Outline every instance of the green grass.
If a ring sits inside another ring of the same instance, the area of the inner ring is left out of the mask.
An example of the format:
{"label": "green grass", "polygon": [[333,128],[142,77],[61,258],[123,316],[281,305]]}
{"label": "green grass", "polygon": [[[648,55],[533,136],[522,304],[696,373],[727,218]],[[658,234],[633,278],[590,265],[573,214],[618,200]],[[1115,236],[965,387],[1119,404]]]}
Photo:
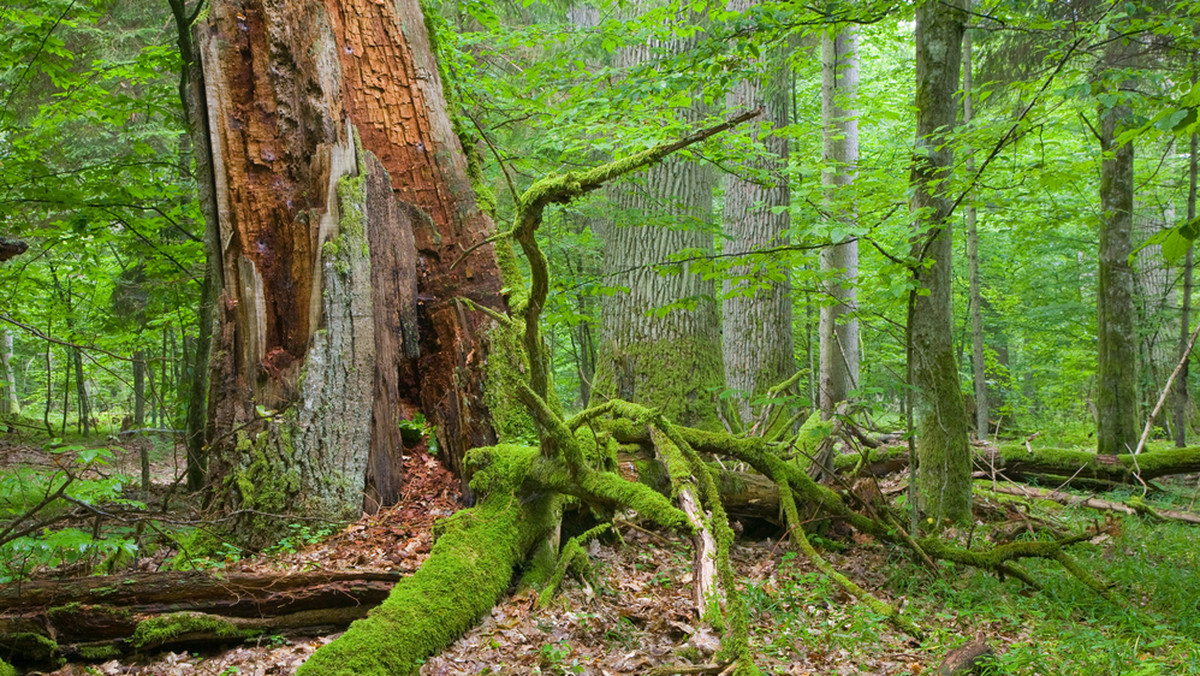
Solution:
{"label": "green grass", "polygon": [[[887,661],[892,654],[922,654],[920,661],[932,670],[946,653],[982,633],[996,649],[998,673],[1014,675],[1055,674],[1200,674],[1200,527],[1177,523],[1157,523],[1135,516],[1116,516],[1116,533],[1069,549],[1084,567],[1108,583],[1126,605],[1112,605],[1063,571],[1055,561],[1023,561],[1024,568],[1045,587],[1036,593],[1015,580],[1001,581],[992,575],[944,563],[938,576],[910,562],[899,550],[890,550],[879,571],[887,577],[878,593],[894,600],[905,599],[905,613],[930,633],[921,648],[912,647],[863,605],[846,598],[832,583],[788,554],[772,578],[746,586],[745,594],[757,632],[754,642],[757,651],[786,663],[798,655],[848,655],[860,667],[874,657]],[[1156,508],[1185,509],[1192,498],[1193,486],[1174,482],[1147,500]],[[1060,508],[1050,518],[1073,533],[1106,518],[1102,513],[1088,509]],[[982,542],[982,527],[975,535],[975,548]],[[1117,500],[1127,496],[1115,494],[1101,497]]]}

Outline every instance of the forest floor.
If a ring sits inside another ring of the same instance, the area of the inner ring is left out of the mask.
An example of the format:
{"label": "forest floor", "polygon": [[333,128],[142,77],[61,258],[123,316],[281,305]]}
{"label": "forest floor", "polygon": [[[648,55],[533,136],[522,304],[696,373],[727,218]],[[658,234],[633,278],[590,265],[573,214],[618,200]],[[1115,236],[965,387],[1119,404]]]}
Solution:
{"label": "forest floor", "polygon": [[[937,576],[909,562],[902,552],[836,526],[814,540],[836,568],[880,597],[898,605],[930,634],[918,644],[848,597],[780,538],[784,533],[760,523],[748,525],[732,554],[751,613],[751,632],[759,667],[770,674],[934,674],[947,652],[981,635],[990,643],[1005,674],[1200,674],[1200,544],[1192,527],[1181,524],[1152,524],[1137,517],[1117,517],[1108,532],[1074,550],[1084,565],[1109,580],[1131,605],[1123,609],[1104,602],[1053,565],[1034,561],[1027,569],[1046,586],[1041,593],[967,569],[945,566]],[[645,530],[636,523],[619,522],[616,536],[589,544],[593,572],[588,580],[569,580],[553,602],[538,609],[536,593],[523,592],[504,599],[480,624],[421,668],[424,676],[462,674],[639,674],[664,665],[708,665],[720,640],[695,620],[690,599],[690,546],[680,539]],[[409,489],[400,505],[330,533],[295,530],[266,552],[250,558],[208,559],[208,564],[241,571],[368,570],[414,571],[429,553],[433,524],[459,507],[458,482],[432,458],[416,452],[408,457]],[[53,676],[136,674],[288,675],[331,637],[262,637],[257,644],[189,652],[166,652],[131,660],[62,667]],[[40,462],[36,448],[0,447],[0,466]],[[137,444],[121,446],[112,460],[113,469],[137,476]],[[1077,526],[1106,518],[1080,508],[1063,508],[1050,518]],[[1194,499],[1194,479],[1180,480],[1160,500],[1170,503]],[[179,474],[168,457],[152,465],[161,490]],[[179,565],[179,556],[162,553],[139,566]]]}

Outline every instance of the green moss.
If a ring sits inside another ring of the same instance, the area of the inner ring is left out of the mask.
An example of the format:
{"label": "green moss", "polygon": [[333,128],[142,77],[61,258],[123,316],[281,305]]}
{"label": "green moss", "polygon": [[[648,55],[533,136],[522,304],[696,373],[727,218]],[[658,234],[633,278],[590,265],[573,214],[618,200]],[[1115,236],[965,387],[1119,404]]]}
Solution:
{"label": "green moss", "polygon": [[547,583],[539,598],[539,605],[544,606],[551,600],[568,572],[575,574],[581,577],[587,576],[590,570],[590,563],[583,545],[609,530],[612,524],[603,523],[571,539],[563,546]]}
{"label": "green moss", "polygon": [[689,339],[644,341],[621,346],[622,354],[611,354],[597,360],[592,399],[592,404],[613,398],[624,398],[632,385],[633,401],[657,410],[674,423],[713,431],[724,430],[713,393],[725,386],[720,345],[706,338]]}
{"label": "green moss", "polygon": [[518,400],[515,393],[518,386],[525,381],[528,365],[519,330],[516,325],[493,322],[486,335],[488,357],[485,366],[484,402],[491,415],[492,425],[501,443],[518,443],[531,444],[537,441],[536,426],[526,407]]}
{"label": "green moss", "polygon": [[[342,637],[317,651],[296,673],[302,676],[394,676],[416,672],[420,662],[462,634],[493,606],[510,584],[513,571],[534,544],[542,539],[555,522],[557,499],[546,494],[523,501],[507,490],[487,493],[476,507],[459,513],[447,523],[445,534],[436,541],[428,561],[412,576],[398,583],[387,600],[365,619],[356,621]],[[521,468],[532,460],[527,449],[515,448],[516,453],[493,452],[473,454],[473,461],[487,465],[478,468],[472,486],[502,487],[524,483]],[[516,471],[517,475],[495,476],[505,471]]]}
{"label": "green moss", "polygon": [[294,429],[294,411],[289,411],[267,431],[255,434],[238,431],[235,446],[239,461],[226,480],[232,484],[237,496],[236,508],[244,511],[235,529],[236,539],[252,547],[263,547],[278,541],[280,530],[280,518],[271,515],[296,513],[301,481],[299,470],[294,460],[295,451],[292,437]]}
{"label": "green moss", "polygon": [[0,636],[0,647],[9,655],[19,655],[24,661],[39,663],[56,662],[59,651],[59,646],[54,640],[38,633],[30,632],[15,632],[10,634]]}
{"label": "green moss", "polygon": [[198,612],[190,612],[186,611],[148,618],[138,623],[133,635],[129,640],[132,645],[138,648],[155,647],[166,644],[189,634],[197,634],[232,639],[243,638],[254,633],[241,631],[229,621],[221,617]]}
{"label": "green moss", "polygon": [[0,676],[17,676],[17,672],[15,668],[2,659],[0,659]]}
{"label": "green moss", "polygon": [[84,660],[91,661],[105,661],[118,658],[122,653],[117,647],[109,643],[102,643],[100,644],[86,644],[78,646],[79,654]]}

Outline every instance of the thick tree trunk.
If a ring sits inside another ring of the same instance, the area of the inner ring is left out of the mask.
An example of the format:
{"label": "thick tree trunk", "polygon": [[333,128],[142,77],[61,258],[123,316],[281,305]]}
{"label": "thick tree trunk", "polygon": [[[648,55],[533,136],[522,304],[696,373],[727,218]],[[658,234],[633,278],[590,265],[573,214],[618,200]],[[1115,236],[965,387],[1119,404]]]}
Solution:
{"label": "thick tree trunk", "polygon": [[[972,367],[975,402],[975,439],[987,440],[989,433],[989,402],[986,378],[986,365],[982,316],[982,298],[979,269],[979,236],[977,226],[977,211],[973,202],[968,202],[965,206],[966,233],[969,282],[969,308],[972,344]],[[963,33],[963,123],[969,126],[973,119],[973,95],[972,91],[973,75],[972,43],[969,30]],[[967,147],[963,149],[966,156],[965,168],[968,175],[974,175],[975,169],[973,148]]]}
{"label": "thick tree trunk", "polygon": [[13,334],[5,327],[0,327],[0,391],[0,415],[19,415],[21,411],[15,372],[12,363],[14,352]]}
{"label": "thick tree trunk", "polygon": [[[210,131],[220,236],[222,281],[210,398],[213,446],[209,482],[224,507],[270,513],[301,513],[335,519],[354,517],[365,506],[393,503],[400,491],[398,417],[422,412],[436,426],[440,449],[457,472],[466,449],[495,441],[484,397],[488,349],[482,315],[465,311],[457,297],[502,310],[500,273],[492,246],[482,246],[452,269],[461,252],[485,239],[495,227],[476,205],[460,143],[453,132],[421,11],[416,2],[376,4],[362,0],[296,0],[279,6],[255,0],[216,2],[198,32]],[[262,544],[276,532],[276,523],[256,517],[238,525],[249,541]]]}
{"label": "thick tree trunk", "polygon": [[938,524],[944,519],[959,522],[970,519],[971,467],[965,406],[960,390],[952,340],[951,273],[952,240],[947,180],[953,164],[953,151],[945,136],[958,119],[954,96],[958,89],[962,37],[965,15],[957,1],[948,3],[925,1],[917,7],[916,40],[917,44],[916,71],[917,140],[911,179],[913,190],[911,209],[917,225],[913,237],[914,276],[927,294],[913,294],[908,320],[911,368],[916,395],[918,475],[917,488],[919,508]]}
{"label": "thick tree trunk", "polygon": [[[712,251],[713,236],[711,232],[713,177],[707,166],[670,157],[644,171],[637,185],[624,184],[608,191],[619,217],[605,225],[603,232],[603,272],[608,284],[629,289],[603,297],[601,305],[601,339],[598,348],[593,403],[614,397],[658,408],[672,421],[714,429],[720,427],[714,390],[723,388],[724,374],[714,283],[691,271],[685,263],[663,275],[660,271],[672,255],[684,250]],[[656,45],[648,44],[621,49],[617,56],[618,68],[631,68],[648,62]],[[657,46],[678,55],[687,47],[686,41]],[[703,115],[697,103],[685,113],[690,121],[698,121]],[[661,308],[679,302],[693,307],[675,307],[663,314]]]}
{"label": "thick tree trunk", "polygon": [[[858,244],[856,239],[846,238],[821,251],[820,262],[827,302],[821,304],[819,329],[820,341],[820,407],[824,420],[832,417],[838,403],[846,400],[849,392],[858,387],[859,361],[857,302]],[[857,97],[858,75],[857,38],[855,27],[848,26],[835,36],[822,38],[822,81],[823,157],[825,164],[821,177],[831,202],[836,202],[838,188],[852,184],[857,172],[858,152]],[[834,217],[852,228],[858,216],[853,206],[834,209]]]}
{"label": "thick tree trunk", "polygon": [[1124,122],[1131,112],[1127,104],[1100,111],[1102,152],[1100,193],[1102,212],[1099,238],[1098,317],[1098,366],[1097,370],[1098,452],[1105,456],[1129,452],[1137,445],[1137,349],[1134,330],[1133,275],[1129,260],[1132,249],[1133,171],[1134,150],[1131,143],[1116,144],[1115,138],[1125,129]]}
{"label": "thick tree trunk", "polygon": [[[1176,447],[1186,446],[1192,406],[1190,401],[1188,382],[1189,360],[1185,361],[1175,383],[1173,407],[1173,434]],[[1190,308],[1193,280],[1194,247],[1189,246],[1184,262],[1180,325],[1180,338],[1177,347],[1177,356],[1182,357],[1187,348],[1191,331],[1190,326]],[[1189,152],[1189,186],[1187,202],[1187,217],[1190,224],[1196,217],[1197,183],[1198,173],[1197,150],[1197,133],[1190,135]]]}
{"label": "thick tree trunk", "polygon": [[[747,258],[746,264],[733,267],[727,274],[734,278],[724,282],[722,314],[722,339],[725,383],[735,394],[736,407],[743,423],[753,418],[751,399],[787,379],[796,371],[792,337],[790,285],[787,268],[778,266],[770,255]],[[727,239],[724,247],[727,252],[755,252],[783,244],[789,221],[789,190],[785,173],[788,154],[788,142],[773,131],[788,124],[786,77],[784,69],[772,66],[772,75],[765,84],[751,78],[738,82],[726,96],[726,109],[731,112],[761,108],[767,128],[756,122],[749,132],[759,152],[751,164],[760,174],[751,180],[731,172],[725,176],[723,223]],[[726,7],[731,11],[745,11],[755,4],[755,0],[731,0]]]}
{"label": "thick tree trunk", "polygon": [[[0,593],[0,637],[6,655],[19,662],[44,662],[54,643],[53,655],[73,659],[106,659],[139,649],[200,645],[240,640],[271,633],[325,633],[343,628],[383,600],[401,576],[395,573],[371,572],[272,574],[186,572],[182,573],[156,573],[30,582],[12,586]],[[44,637],[43,641],[30,640],[29,634]]]}

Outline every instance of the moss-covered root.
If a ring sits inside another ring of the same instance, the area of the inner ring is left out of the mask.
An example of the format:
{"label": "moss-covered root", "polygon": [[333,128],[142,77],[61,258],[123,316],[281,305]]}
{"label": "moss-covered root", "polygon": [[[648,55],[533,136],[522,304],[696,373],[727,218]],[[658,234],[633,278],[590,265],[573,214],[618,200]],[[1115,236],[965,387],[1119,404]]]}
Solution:
{"label": "moss-covered root", "polygon": [[791,538],[815,567],[836,583],[851,596],[866,604],[874,612],[884,617],[897,628],[919,641],[924,640],[924,632],[908,618],[901,614],[899,609],[879,599],[833,568],[813,547],[805,534],[791,490],[786,481],[777,481],[780,489],[780,498]]}
{"label": "moss-covered root", "polygon": [[549,603],[560,587],[566,575],[570,571],[583,575],[588,568],[588,559],[583,545],[611,529],[611,523],[603,523],[569,539],[562,549],[553,572],[539,596],[539,605],[544,606]]}
{"label": "moss-covered root", "polygon": [[365,619],[354,622],[343,636],[317,651],[297,672],[300,676],[396,676],[415,672],[420,661],[433,654],[465,632],[500,599],[510,583],[514,569],[554,523],[559,507],[557,498],[545,497],[523,502],[508,490],[488,493],[479,506],[459,513],[451,519],[446,532],[435,544],[429,558],[415,574],[397,584],[386,601]]}
{"label": "moss-covered root", "polygon": [[1121,600],[1110,591],[1105,584],[1087,571],[1063,550],[1063,546],[1079,540],[1079,536],[1057,541],[1021,541],[998,546],[986,551],[967,550],[952,546],[936,538],[923,538],[920,542],[924,549],[936,558],[1016,577],[1031,584],[1027,575],[1015,574],[1011,562],[1025,558],[1040,558],[1058,561],[1066,571],[1106,600],[1119,605],[1124,605]]}

